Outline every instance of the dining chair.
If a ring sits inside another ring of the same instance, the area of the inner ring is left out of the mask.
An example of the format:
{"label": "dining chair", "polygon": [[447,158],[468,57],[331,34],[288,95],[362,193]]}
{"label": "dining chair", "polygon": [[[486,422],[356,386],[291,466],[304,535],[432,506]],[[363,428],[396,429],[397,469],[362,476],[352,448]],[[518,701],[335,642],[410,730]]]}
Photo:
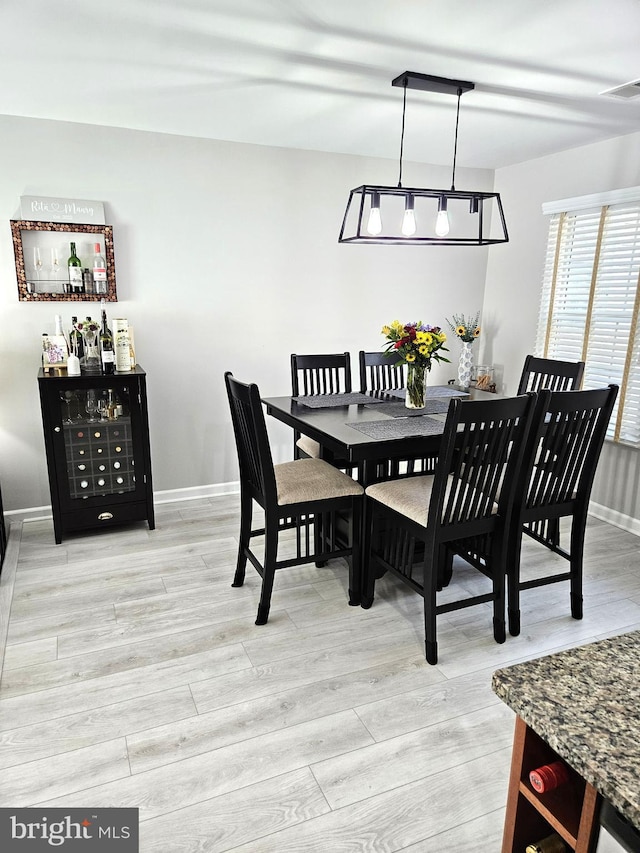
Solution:
{"label": "dining chair", "polygon": [[[360,604],[360,537],[363,489],[357,482],[328,463],[318,459],[301,459],[274,465],[258,385],[241,383],[226,371],[225,378],[240,469],[240,504],[241,516],[237,564],[232,586],[239,587],[244,583],[247,558],[262,578],[262,586],[256,621],[257,625],[265,624],[268,619],[275,572],[280,569],[312,562],[319,564],[338,557],[349,558],[349,604]],[[252,529],[254,501],[264,510],[264,527]],[[264,554],[262,562],[251,547],[252,537],[264,537]],[[294,556],[286,556],[292,552],[291,543],[285,541],[283,550],[280,534],[286,530],[295,530]],[[348,542],[344,544],[345,518]]]}
{"label": "dining chair", "polygon": [[[425,644],[426,660],[433,665],[437,662],[436,618],[439,614],[487,602],[493,602],[493,630],[495,641],[505,642],[505,574],[506,540],[501,534],[510,521],[517,471],[521,463],[534,411],[535,394],[492,401],[473,401],[453,399],[449,406],[440,453],[434,474],[386,481],[369,486],[365,494],[366,518],[366,538],[363,565],[362,607],[367,608],[373,604],[376,577],[389,570],[424,598]],[[437,604],[437,593],[452,576],[454,554],[461,552],[466,560],[491,580],[491,591]]]}
{"label": "dining chair", "polygon": [[406,388],[406,364],[393,364],[392,359],[380,351],[368,352],[360,350],[359,358],[360,392],[365,393],[372,391],[382,391]]}
{"label": "dining chair", "polygon": [[[525,458],[519,474],[511,529],[507,531],[508,609],[509,632],[514,636],[520,633],[520,591],[566,580],[570,582],[571,616],[577,620],[583,617],[582,585],[584,542],[590,495],[598,462],[619,387],[611,384],[606,388],[581,391],[548,391],[540,393],[537,407],[539,411],[529,436]],[[568,561],[569,570],[523,580],[521,569],[521,546],[523,533]],[[568,550],[560,546],[560,518],[571,518]]]}
{"label": "dining chair", "polygon": [[[406,364],[395,364],[383,351],[368,352],[360,350],[359,355],[360,393],[402,389],[406,387]],[[408,476],[418,473],[434,473],[437,456],[422,456],[424,457],[388,462],[382,459],[378,466],[377,479],[387,479],[398,476],[402,470]]]}
{"label": "dining chair", "polygon": [[580,390],[585,368],[584,361],[574,362],[543,358],[527,355],[524,364],[517,392],[518,395],[531,391],[536,392],[544,389],[556,391]]}
{"label": "dining chair", "polygon": [[[315,354],[307,355],[291,354],[291,374],[292,396],[297,397],[301,395],[320,395],[340,393],[348,393],[352,391],[350,352],[335,354]],[[294,458],[320,458],[321,448],[317,441],[294,431]],[[347,467],[338,460],[335,467]]]}

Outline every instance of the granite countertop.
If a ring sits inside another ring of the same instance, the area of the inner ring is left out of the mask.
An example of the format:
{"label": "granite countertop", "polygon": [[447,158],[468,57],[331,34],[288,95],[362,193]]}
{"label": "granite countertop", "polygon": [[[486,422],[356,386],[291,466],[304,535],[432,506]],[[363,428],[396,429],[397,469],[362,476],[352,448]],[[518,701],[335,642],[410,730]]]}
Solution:
{"label": "granite countertop", "polygon": [[640,630],[497,670],[492,676],[493,691],[570,765],[602,794],[636,828],[640,828]]}

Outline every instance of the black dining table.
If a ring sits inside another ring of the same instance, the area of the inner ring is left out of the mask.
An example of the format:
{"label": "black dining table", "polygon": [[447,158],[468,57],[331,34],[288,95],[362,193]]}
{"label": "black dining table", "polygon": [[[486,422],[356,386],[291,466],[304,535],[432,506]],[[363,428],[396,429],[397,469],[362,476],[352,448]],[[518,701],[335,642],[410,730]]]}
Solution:
{"label": "black dining table", "polygon": [[473,388],[463,390],[451,385],[427,387],[426,406],[424,410],[412,410],[404,407],[404,391],[338,394],[313,397],[266,397],[262,399],[267,414],[320,443],[322,456],[329,461],[340,459],[356,469],[359,482],[365,487],[376,481],[381,461],[402,460],[437,455],[450,401],[455,397],[467,399],[496,399],[496,394]]}

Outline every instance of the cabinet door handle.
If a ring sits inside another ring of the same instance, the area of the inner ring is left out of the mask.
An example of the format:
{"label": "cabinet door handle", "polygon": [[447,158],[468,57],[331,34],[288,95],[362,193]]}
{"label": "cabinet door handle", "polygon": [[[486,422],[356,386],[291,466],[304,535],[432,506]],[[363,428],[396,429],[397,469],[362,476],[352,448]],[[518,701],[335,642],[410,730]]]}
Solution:
{"label": "cabinet door handle", "polygon": [[109,512],[103,512],[98,515],[98,520],[109,520],[113,518],[113,514]]}
{"label": "cabinet door handle", "polygon": [[56,426],[55,428],[54,426],[54,432],[59,433],[60,433],[61,429],[61,427],[60,426]]}

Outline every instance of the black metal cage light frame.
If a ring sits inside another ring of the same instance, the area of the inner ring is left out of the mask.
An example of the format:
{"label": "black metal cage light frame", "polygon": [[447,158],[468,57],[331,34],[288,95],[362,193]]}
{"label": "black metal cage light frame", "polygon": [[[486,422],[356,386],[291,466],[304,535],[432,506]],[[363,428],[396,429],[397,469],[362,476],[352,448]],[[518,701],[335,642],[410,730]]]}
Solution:
{"label": "black metal cage light frame", "polygon": [[[508,242],[508,233],[499,193],[455,189],[455,176],[461,94],[476,88],[473,83],[428,75],[407,71],[395,78],[391,83],[404,89],[399,167],[399,178],[397,187],[366,184],[351,190],[339,237],[339,243],[415,245],[481,246]],[[451,189],[432,189],[402,186],[402,170],[407,88],[440,93],[457,95],[457,105]]]}

